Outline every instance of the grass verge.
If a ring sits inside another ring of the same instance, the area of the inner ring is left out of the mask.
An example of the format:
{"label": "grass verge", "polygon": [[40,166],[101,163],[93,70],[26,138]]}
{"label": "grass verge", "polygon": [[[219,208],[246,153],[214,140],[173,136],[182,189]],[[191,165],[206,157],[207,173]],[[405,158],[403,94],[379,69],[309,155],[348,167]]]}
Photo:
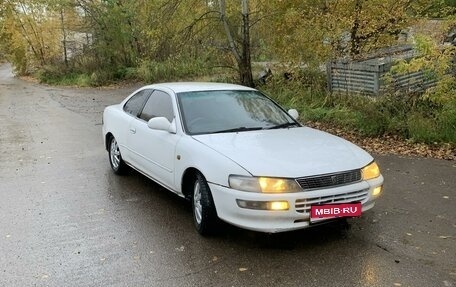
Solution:
{"label": "grass verge", "polygon": [[296,108],[300,113],[302,122],[317,122],[333,126],[346,131],[353,131],[365,137],[375,137],[396,136],[411,142],[419,142],[433,145],[446,144],[456,147],[456,96],[443,104],[437,104],[420,94],[400,95],[392,94],[374,97],[355,94],[334,94],[327,92],[321,83],[310,83],[304,84],[299,81],[286,81],[282,79],[272,79],[265,85],[258,87],[280,104],[287,108]]}

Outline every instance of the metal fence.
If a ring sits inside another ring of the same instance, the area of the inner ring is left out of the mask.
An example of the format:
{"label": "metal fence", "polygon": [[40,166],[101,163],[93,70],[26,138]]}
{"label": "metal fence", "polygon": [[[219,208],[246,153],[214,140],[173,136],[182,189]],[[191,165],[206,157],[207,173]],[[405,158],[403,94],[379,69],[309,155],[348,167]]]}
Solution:
{"label": "metal fence", "polygon": [[396,61],[401,60],[408,60],[412,58],[416,55],[412,46],[406,46],[399,46],[377,51],[377,52],[362,60],[355,61],[341,60],[329,62],[327,64],[328,87],[330,91],[349,92],[355,92],[374,95],[379,95],[388,89],[412,91],[418,91],[426,89],[436,84],[436,78],[429,74],[422,71],[418,72],[398,75],[392,75],[386,80],[389,71]]}

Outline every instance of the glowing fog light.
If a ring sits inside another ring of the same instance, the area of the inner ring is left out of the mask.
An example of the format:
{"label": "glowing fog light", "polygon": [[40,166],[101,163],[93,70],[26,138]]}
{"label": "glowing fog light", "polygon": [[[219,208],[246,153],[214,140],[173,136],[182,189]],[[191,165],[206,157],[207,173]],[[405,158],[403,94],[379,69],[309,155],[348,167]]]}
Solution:
{"label": "glowing fog light", "polygon": [[374,196],[378,196],[382,191],[382,186],[379,186],[375,188],[374,189],[372,193]]}
{"label": "glowing fog light", "polygon": [[269,210],[287,210],[289,209],[289,205],[287,201],[272,201],[274,202],[269,202]]}
{"label": "glowing fog light", "polygon": [[253,201],[243,200],[237,199],[236,201],[239,207],[247,209],[262,210],[267,210],[280,211],[287,210],[289,209],[289,205],[287,201]]}

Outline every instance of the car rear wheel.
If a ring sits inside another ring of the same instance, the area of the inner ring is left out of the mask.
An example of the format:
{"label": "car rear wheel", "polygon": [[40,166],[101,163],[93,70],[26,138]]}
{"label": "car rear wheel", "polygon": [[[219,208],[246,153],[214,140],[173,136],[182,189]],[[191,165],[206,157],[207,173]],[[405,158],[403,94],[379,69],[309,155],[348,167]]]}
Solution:
{"label": "car rear wheel", "polygon": [[192,206],[194,222],[196,228],[198,232],[202,235],[209,235],[215,232],[218,219],[215,207],[209,186],[208,186],[207,182],[202,174],[198,173],[194,182],[192,198]]}
{"label": "car rear wheel", "polygon": [[111,167],[115,174],[124,174],[127,168],[127,167],[125,163],[122,158],[118,144],[115,138],[111,136],[109,147],[109,158]]}

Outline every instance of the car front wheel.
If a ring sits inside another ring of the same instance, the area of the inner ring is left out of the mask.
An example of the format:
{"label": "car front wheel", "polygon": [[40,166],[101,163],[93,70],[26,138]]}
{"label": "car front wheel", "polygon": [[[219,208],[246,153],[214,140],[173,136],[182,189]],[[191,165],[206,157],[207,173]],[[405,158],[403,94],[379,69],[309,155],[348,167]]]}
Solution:
{"label": "car front wheel", "polygon": [[115,138],[111,136],[109,147],[109,158],[111,167],[115,174],[122,174],[126,171],[127,167],[125,163],[122,158],[118,144]]}
{"label": "car front wheel", "polygon": [[218,219],[214,203],[212,197],[210,189],[203,175],[198,173],[194,182],[192,200],[192,205],[193,215],[195,226],[198,232],[202,235],[209,235],[215,232],[216,225],[218,221]]}

